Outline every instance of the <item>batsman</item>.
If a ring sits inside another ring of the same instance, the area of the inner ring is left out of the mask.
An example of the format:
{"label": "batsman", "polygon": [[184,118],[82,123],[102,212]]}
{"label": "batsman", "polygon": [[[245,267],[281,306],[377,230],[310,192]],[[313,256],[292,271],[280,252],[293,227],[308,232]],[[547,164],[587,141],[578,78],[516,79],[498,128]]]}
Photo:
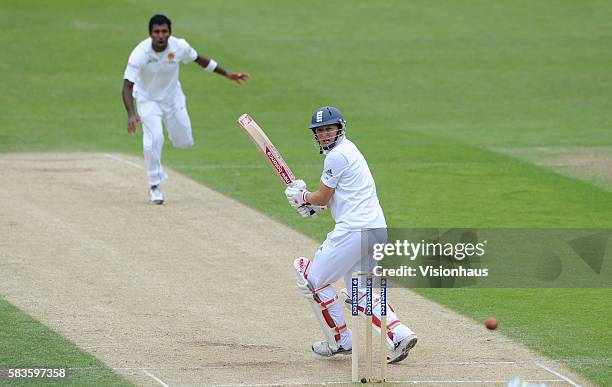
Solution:
{"label": "batsman", "polygon": [[[355,145],[346,136],[346,122],[341,112],[334,107],[326,106],[318,109],[313,113],[310,126],[320,153],[325,155],[323,170],[317,191],[309,191],[303,180],[297,180],[286,188],[285,193],[290,204],[304,217],[308,216],[311,209],[320,210],[328,206],[336,225],[315,254],[313,262],[303,256],[293,261],[298,278],[298,286],[311,305],[322,327],[325,339],[312,343],[312,351],[321,356],[328,357],[342,353],[350,353],[352,348],[352,333],[347,327],[343,305],[350,306],[351,273],[364,270],[364,264],[369,266],[368,256],[365,263],[362,242],[364,233],[372,232],[386,242],[386,221],[376,193],[376,186],[366,160]],[[388,348],[387,363],[396,363],[406,358],[409,352],[416,344],[417,338],[414,332],[400,321],[390,306],[387,313],[387,332],[383,332],[387,337]],[[380,333],[380,298],[378,294],[373,295],[373,328]],[[341,292],[342,302],[338,302],[338,296],[332,284],[342,277],[346,287]],[[365,284],[359,284],[359,311],[365,310]]]}

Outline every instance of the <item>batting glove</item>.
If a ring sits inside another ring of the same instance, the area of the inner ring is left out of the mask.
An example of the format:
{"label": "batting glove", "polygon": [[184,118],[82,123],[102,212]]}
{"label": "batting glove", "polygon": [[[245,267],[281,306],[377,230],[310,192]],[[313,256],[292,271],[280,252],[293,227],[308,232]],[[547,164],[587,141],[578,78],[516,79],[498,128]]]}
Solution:
{"label": "batting glove", "polygon": [[305,218],[309,216],[312,210],[311,209],[309,206],[303,205],[305,206],[303,206],[296,208],[297,212],[303,217]]}
{"label": "batting glove", "polygon": [[299,179],[294,181],[288,186],[290,187],[302,189],[307,189],[306,183],[303,180]]}
{"label": "batting glove", "polygon": [[290,205],[297,209],[301,207],[311,205],[306,201],[305,197],[308,192],[306,188],[306,183],[302,180],[296,180],[285,189],[285,194]]}
{"label": "batting glove", "polygon": [[318,214],[319,213],[327,208],[326,206],[308,205],[304,205],[296,209],[297,211],[302,217],[306,217],[310,216],[316,219]]}

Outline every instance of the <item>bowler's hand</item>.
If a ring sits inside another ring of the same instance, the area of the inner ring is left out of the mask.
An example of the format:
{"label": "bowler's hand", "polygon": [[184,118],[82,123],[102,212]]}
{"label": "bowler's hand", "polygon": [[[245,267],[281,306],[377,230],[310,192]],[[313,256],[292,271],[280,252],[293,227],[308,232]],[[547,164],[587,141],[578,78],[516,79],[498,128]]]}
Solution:
{"label": "bowler's hand", "polygon": [[132,134],[136,132],[137,126],[137,125],[141,123],[141,122],[140,118],[136,115],[133,115],[128,118],[128,133]]}
{"label": "bowler's hand", "polygon": [[227,72],[226,75],[225,75],[227,79],[237,82],[239,84],[242,82],[246,82],[246,80],[250,78],[250,74],[249,73],[237,72]]}

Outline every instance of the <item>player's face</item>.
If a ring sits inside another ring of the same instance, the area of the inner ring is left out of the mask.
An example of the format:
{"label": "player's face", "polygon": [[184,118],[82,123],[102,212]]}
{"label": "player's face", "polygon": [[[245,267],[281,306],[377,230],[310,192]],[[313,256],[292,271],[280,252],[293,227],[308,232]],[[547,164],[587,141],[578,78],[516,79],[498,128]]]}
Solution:
{"label": "player's face", "polygon": [[164,51],[167,47],[168,43],[168,39],[170,35],[170,32],[167,24],[158,25],[154,24],[151,31],[150,36],[152,40],[153,49],[157,52]]}
{"label": "player's face", "polygon": [[315,128],[315,132],[317,139],[319,143],[324,149],[333,144],[336,138],[338,131],[338,126],[334,125],[326,125]]}

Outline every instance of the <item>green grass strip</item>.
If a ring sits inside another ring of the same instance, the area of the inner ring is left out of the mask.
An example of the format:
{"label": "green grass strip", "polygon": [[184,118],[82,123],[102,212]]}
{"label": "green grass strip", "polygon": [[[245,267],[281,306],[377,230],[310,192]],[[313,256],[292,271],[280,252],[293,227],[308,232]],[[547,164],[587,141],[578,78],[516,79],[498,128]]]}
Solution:
{"label": "green grass strip", "polygon": [[93,356],[79,349],[75,344],[29,316],[5,300],[0,299],[0,368],[65,368],[69,369],[67,378],[61,379],[0,379],[0,384],[32,386],[37,385],[90,386],[132,386],[132,384],[118,375]]}

